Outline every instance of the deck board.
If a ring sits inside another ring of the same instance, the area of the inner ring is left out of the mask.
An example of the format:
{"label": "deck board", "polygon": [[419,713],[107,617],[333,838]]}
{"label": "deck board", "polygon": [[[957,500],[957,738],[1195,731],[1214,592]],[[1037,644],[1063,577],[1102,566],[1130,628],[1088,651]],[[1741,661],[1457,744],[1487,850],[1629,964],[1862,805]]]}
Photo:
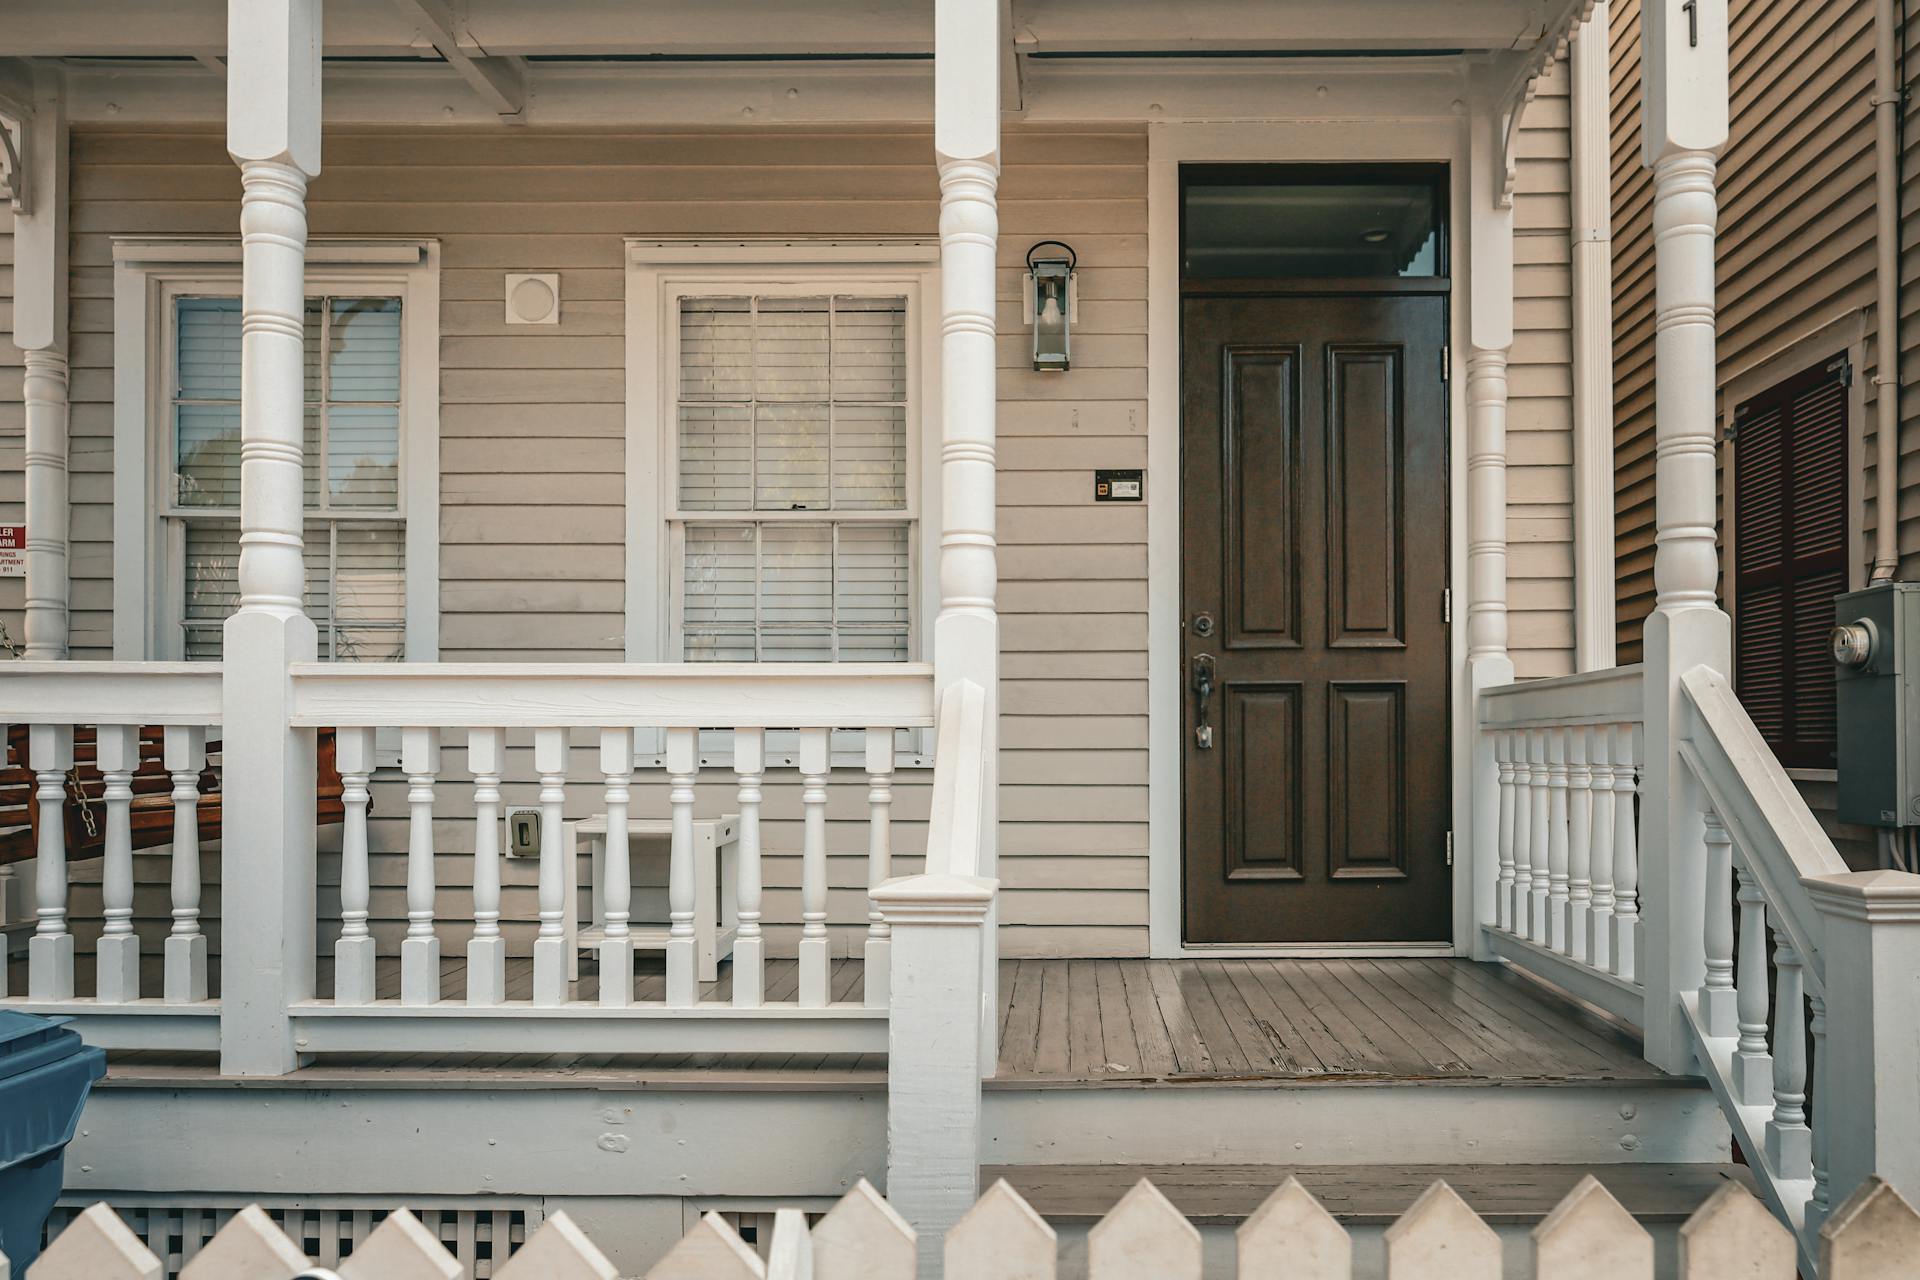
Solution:
{"label": "deck board", "polygon": [[[1618,1028],[1499,968],[1455,959],[1075,959],[1004,960],[999,975],[1001,1054],[993,1088],[1074,1083],[1145,1086],[1213,1081],[1295,1082],[1373,1080],[1565,1082],[1643,1081],[1662,1078]],[[586,1081],[767,1081],[805,1079],[811,1087],[871,1087],[885,1078],[883,1054],[525,1054],[509,1056],[431,1051],[330,1056],[305,1071],[330,1079],[375,1071],[416,1079],[527,1080],[543,1075]],[[146,1078],[178,1068],[218,1074],[214,1056],[145,1051],[112,1054],[112,1071],[123,1078]],[[775,1004],[797,999],[798,961],[780,957],[766,961],[765,1000]],[[860,960],[833,960],[829,988],[835,1001],[859,1002],[865,984]],[[636,961],[635,999],[658,1001],[665,992],[661,956],[643,954]],[[464,956],[442,959],[442,996],[452,1002],[465,996]],[[509,998],[531,995],[531,960],[518,956],[508,961]],[[399,994],[399,960],[381,957],[375,987],[383,997]],[[571,994],[577,1000],[598,1000],[597,973],[589,955]],[[726,964],[717,982],[701,985],[702,1000],[730,1001],[733,970]],[[159,992],[160,957],[143,956],[143,990]],[[26,987],[24,956],[10,965],[10,990]],[[82,953],[78,965],[81,991],[91,986],[92,956]],[[331,963],[320,963],[321,995],[331,991]]]}

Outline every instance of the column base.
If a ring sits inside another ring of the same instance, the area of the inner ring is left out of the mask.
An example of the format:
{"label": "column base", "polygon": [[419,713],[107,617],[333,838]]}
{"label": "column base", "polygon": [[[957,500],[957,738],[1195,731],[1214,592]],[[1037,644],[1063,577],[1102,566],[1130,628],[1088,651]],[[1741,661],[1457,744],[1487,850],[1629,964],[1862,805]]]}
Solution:
{"label": "column base", "polygon": [[504,1002],[506,945],[503,937],[470,938],[467,948],[467,1003],[471,1005],[494,1006]]}
{"label": "column base", "polygon": [[822,938],[803,938],[799,945],[799,978],[798,1001],[801,1008],[824,1008],[830,1001],[830,963],[828,939]]}
{"label": "column base", "polygon": [[557,1007],[566,1003],[569,995],[567,941],[562,937],[543,937],[535,939],[534,948],[533,1003],[539,1007]]}
{"label": "column base", "polygon": [[634,987],[633,946],[630,938],[609,938],[601,941],[598,946],[600,1002],[603,1007],[626,1007],[632,1004]]}
{"label": "column base", "polygon": [[437,937],[404,938],[401,945],[402,975],[401,980],[401,1001],[403,1005],[432,1005],[441,1000],[440,942]]}
{"label": "column base", "polygon": [[208,943],[205,934],[171,935],[164,941],[164,998],[167,1003],[197,1003],[207,1000],[208,982]]}
{"label": "column base", "polygon": [[733,949],[733,1002],[735,1007],[748,1008],[760,1007],[764,1002],[764,938],[759,935],[736,938]]}
{"label": "column base", "polygon": [[890,1005],[892,939],[868,938],[864,950],[864,1003],[866,1008],[883,1009]]}
{"label": "column base", "polygon": [[1587,962],[1590,955],[1591,907],[1584,903],[1569,904],[1568,911],[1567,939],[1570,958],[1583,964]]}
{"label": "column base", "polygon": [[49,1002],[68,1001],[74,998],[74,968],[75,944],[72,934],[63,933],[55,935],[34,934],[29,939],[29,1000]]}
{"label": "column base", "polygon": [[1766,1053],[1748,1053],[1736,1051],[1732,1058],[1731,1092],[1736,1103],[1745,1106],[1771,1105],[1773,1099],[1773,1067],[1771,1055]]}
{"label": "column base", "polygon": [[102,935],[96,946],[96,999],[102,1003],[128,1003],[139,999],[140,939],[134,934]]}
{"label": "column base", "polygon": [[334,1000],[337,1005],[363,1005],[372,1003],[375,997],[375,943],[371,937],[340,938],[335,945]]}
{"label": "column base", "polygon": [[665,948],[666,980],[666,1003],[672,1007],[691,1007],[698,1002],[697,961],[697,942],[693,937],[676,938],[670,937]]}
{"label": "column base", "polygon": [[1770,1121],[1766,1128],[1764,1141],[1768,1163],[1779,1176],[1786,1179],[1795,1179],[1812,1176],[1812,1164],[1811,1129],[1804,1126],[1783,1128]]}

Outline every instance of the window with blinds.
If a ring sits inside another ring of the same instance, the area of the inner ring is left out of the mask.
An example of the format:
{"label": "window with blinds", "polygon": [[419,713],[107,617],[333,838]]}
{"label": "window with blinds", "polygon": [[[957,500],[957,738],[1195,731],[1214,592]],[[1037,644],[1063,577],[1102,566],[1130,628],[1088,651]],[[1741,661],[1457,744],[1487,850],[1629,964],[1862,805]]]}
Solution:
{"label": "window with blinds", "polygon": [[1801,373],[1737,407],[1734,422],[1734,593],[1735,686],[1742,703],[1784,767],[1829,768],[1834,765],[1837,733],[1834,669],[1826,641],[1833,621],[1832,597],[1847,589],[1848,390],[1846,364],[1838,362]]}
{"label": "window with blinds", "polygon": [[906,296],[817,295],[682,296],[678,305],[677,468],[672,525],[683,658],[696,661],[905,661],[910,648],[913,509],[909,472]]}
{"label": "window with blinds", "polygon": [[[368,661],[398,660],[405,655],[405,528],[400,499],[399,457],[401,305],[397,297],[310,297],[305,313],[305,434],[307,610],[318,626],[321,657]],[[237,605],[240,449],[240,301],[233,296],[176,297],[170,405],[173,478],[168,513],[181,571],[183,650],[188,659],[219,659],[223,623]]]}

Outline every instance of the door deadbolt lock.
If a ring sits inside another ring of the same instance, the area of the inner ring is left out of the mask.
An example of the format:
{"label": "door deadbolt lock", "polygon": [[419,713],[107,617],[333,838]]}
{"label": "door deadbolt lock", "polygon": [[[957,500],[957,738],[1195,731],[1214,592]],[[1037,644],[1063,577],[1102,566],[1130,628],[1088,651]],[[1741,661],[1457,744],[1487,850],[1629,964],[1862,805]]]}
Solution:
{"label": "door deadbolt lock", "polygon": [[1203,612],[1195,615],[1192,624],[1193,633],[1197,636],[1203,638],[1211,636],[1214,630],[1214,621],[1210,614]]}

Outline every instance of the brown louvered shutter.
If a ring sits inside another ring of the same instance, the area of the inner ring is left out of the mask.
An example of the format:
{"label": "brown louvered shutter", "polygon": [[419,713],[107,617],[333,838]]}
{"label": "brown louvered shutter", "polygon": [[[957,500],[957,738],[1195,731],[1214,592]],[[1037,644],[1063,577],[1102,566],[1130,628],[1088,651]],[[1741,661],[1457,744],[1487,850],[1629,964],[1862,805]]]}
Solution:
{"label": "brown louvered shutter", "polygon": [[1844,362],[1808,370],[1736,407],[1734,440],[1734,588],[1735,687],[1741,701],[1784,767],[1827,768],[1834,764],[1836,739],[1834,669],[1826,641],[1832,622],[1832,597],[1847,587],[1847,377]]}

